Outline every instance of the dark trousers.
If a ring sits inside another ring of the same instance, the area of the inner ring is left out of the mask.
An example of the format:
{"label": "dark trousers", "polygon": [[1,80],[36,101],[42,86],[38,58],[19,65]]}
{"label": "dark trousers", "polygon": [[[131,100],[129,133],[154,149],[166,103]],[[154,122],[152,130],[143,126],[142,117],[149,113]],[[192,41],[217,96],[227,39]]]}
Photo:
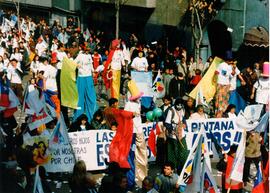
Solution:
{"label": "dark trousers", "polygon": [[243,177],[243,181],[244,183],[249,181],[250,171],[250,166],[253,162],[256,166],[256,168],[258,168],[260,160],[261,160],[261,157],[251,158],[247,158],[246,156],[245,160],[244,169]]}

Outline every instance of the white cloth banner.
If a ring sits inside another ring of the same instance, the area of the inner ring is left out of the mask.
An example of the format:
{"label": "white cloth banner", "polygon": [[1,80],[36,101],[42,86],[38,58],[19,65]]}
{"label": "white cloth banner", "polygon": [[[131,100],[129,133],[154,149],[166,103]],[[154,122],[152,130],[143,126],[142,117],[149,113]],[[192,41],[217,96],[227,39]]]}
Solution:
{"label": "white cloth banner", "polygon": [[243,134],[243,130],[242,128],[238,128],[236,123],[236,119],[228,118],[212,118],[208,119],[190,119],[186,120],[187,126],[184,130],[184,132],[186,136],[186,140],[188,148],[190,150],[198,134],[200,128],[202,127],[204,128],[206,133],[208,146],[210,153],[211,155],[212,153],[212,145],[211,141],[212,135],[216,138],[217,142],[222,146],[223,150],[227,153],[229,150],[231,145],[234,144],[239,144]]}
{"label": "white cloth banner", "polygon": [[[73,153],[73,151],[77,160],[84,160],[86,164],[87,170],[91,171],[92,170],[101,170],[106,169],[105,159],[110,160],[108,155],[109,151],[109,146],[116,132],[109,130],[88,130],[90,131],[85,131],[68,133],[70,142],[72,149],[69,144],[65,145],[61,144],[54,144],[51,150],[51,159],[48,164],[45,165],[46,171],[51,172],[72,172],[73,168],[75,162]],[[149,136],[151,130],[153,126],[153,122],[141,124],[144,136],[147,143]],[[152,153],[147,144],[148,154],[148,161],[155,161],[155,157]]]}

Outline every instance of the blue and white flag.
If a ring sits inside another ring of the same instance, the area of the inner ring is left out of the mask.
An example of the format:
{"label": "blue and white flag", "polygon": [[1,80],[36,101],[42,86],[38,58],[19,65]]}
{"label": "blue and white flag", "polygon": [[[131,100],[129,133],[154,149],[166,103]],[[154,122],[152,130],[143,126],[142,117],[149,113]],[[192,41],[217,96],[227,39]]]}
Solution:
{"label": "blue and white flag", "polygon": [[39,172],[39,166],[37,166],[36,170],[35,179],[33,193],[44,193],[40,177]]}
{"label": "blue and white flag", "polygon": [[62,113],[56,125],[49,141],[50,146],[51,148],[53,144],[69,144],[69,140],[68,136],[67,129],[66,125],[64,121],[64,120]]}
{"label": "blue and white flag", "polygon": [[187,187],[189,183],[190,184],[192,179],[192,175],[194,167],[195,158],[199,153],[198,151],[202,152],[201,148],[202,150],[201,146],[199,149],[198,147],[202,139],[201,138],[202,134],[205,130],[202,128],[201,128],[191,149],[187,159],[185,163],[181,173],[178,179],[177,183],[179,186],[179,191],[184,193]]}
{"label": "blue and white flag", "polygon": [[258,124],[256,128],[255,126],[255,131],[261,133],[261,132],[265,132],[269,125],[269,112],[266,112],[261,118],[259,124]]}

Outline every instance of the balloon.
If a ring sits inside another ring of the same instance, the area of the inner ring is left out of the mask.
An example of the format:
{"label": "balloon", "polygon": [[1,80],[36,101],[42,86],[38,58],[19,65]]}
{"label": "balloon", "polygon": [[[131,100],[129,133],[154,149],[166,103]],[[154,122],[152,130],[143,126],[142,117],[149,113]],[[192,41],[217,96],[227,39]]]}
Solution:
{"label": "balloon", "polygon": [[154,117],[158,118],[162,116],[163,113],[161,109],[159,108],[155,108],[153,111],[153,113]]}
{"label": "balloon", "polygon": [[146,114],[146,116],[147,120],[151,121],[154,120],[154,115],[153,111],[148,111]]}

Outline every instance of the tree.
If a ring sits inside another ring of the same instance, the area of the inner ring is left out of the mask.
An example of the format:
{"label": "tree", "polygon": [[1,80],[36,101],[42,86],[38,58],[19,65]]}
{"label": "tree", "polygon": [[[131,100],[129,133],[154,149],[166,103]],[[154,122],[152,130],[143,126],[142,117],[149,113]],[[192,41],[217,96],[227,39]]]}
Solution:
{"label": "tree", "polygon": [[215,16],[217,12],[218,3],[217,0],[190,0],[189,10],[191,13],[191,24],[192,34],[194,39],[195,55],[197,62],[200,56],[200,46],[202,41],[203,35],[203,29]]}
{"label": "tree", "polygon": [[120,9],[120,5],[125,5],[123,4],[127,3],[128,0],[115,0],[116,15],[116,31],[115,38],[118,39],[119,37],[119,17]]}

